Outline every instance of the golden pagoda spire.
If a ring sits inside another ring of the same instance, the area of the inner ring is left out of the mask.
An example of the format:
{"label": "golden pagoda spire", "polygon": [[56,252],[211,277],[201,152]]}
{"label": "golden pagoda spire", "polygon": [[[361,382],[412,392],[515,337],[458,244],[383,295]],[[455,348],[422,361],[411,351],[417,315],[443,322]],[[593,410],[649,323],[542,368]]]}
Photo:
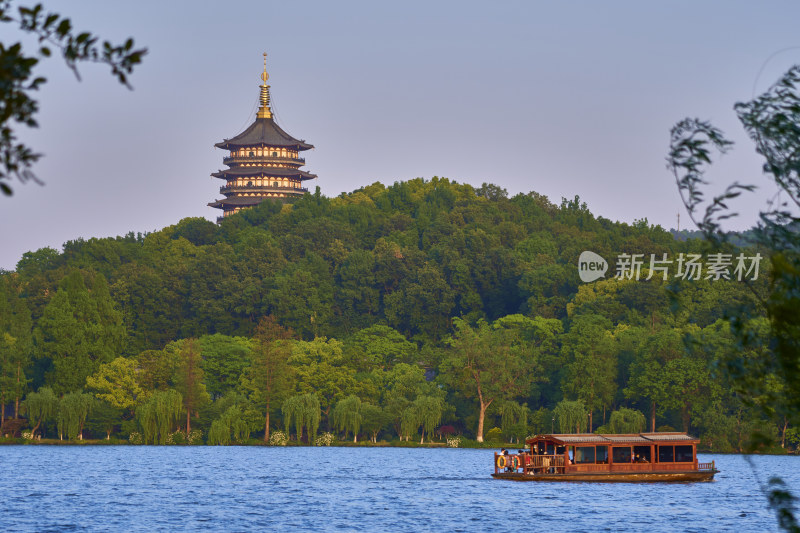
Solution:
{"label": "golden pagoda spire", "polygon": [[260,87],[261,90],[260,95],[260,107],[257,114],[257,118],[272,118],[272,113],[269,106],[270,102],[270,96],[269,92],[270,86],[266,84],[269,77],[266,68],[266,63],[267,53],[264,51],[264,69],[261,75],[262,84]]}

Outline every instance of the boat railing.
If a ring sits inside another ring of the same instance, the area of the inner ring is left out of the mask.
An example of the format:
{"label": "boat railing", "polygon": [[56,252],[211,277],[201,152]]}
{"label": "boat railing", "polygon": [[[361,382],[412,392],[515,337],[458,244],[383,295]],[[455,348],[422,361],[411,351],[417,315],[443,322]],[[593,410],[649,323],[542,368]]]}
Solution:
{"label": "boat railing", "polygon": [[525,461],[524,461],[526,473],[564,473],[565,461],[565,457],[562,455],[538,455],[526,454]]}
{"label": "boat railing", "polygon": [[498,462],[499,454],[495,453],[495,471],[497,472],[502,470],[514,472],[521,470],[526,473],[564,473],[565,459],[564,455],[533,455],[528,453],[516,454],[507,454],[502,461]]}
{"label": "boat railing", "polygon": [[534,468],[563,467],[564,465],[564,455],[529,455],[530,460],[528,466]]}
{"label": "boat railing", "polygon": [[713,462],[702,462],[698,463],[698,470],[703,471],[715,470],[715,461],[711,461]]}

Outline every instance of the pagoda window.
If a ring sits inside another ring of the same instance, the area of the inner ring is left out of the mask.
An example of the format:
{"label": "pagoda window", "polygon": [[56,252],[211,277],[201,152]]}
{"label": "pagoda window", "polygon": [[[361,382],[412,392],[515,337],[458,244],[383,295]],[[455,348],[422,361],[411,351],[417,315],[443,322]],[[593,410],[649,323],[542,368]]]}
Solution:
{"label": "pagoda window", "polygon": [[279,185],[277,181],[275,182],[273,182],[273,187],[275,188],[279,187]]}
{"label": "pagoda window", "polygon": [[256,154],[252,151],[249,152],[249,157],[254,157],[255,155]]}
{"label": "pagoda window", "polygon": [[272,157],[277,157],[278,155],[278,153],[274,151],[272,153]]}
{"label": "pagoda window", "polygon": [[247,184],[248,187],[252,187],[253,186],[253,182],[251,181],[250,180]]}

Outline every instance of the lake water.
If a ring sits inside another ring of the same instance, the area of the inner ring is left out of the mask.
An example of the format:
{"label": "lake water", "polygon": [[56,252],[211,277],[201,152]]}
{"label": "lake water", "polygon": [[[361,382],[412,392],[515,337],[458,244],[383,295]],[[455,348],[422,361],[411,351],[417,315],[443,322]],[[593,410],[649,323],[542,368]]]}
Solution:
{"label": "lake water", "polygon": [[[637,531],[777,531],[775,519],[767,509],[753,470],[742,455],[701,455],[700,461],[715,460],[721,472],[712,483],[669,484],[517,483],[492,479],[492,450],[455,449],[211,447],[91,446],[0,446],[0,529],[10,531],[72,531],[76,530],[147,531],[165,530],[286,531]],[[800,457],[752,457],[760,482],[780,474],[796,492],[800,492]]]}

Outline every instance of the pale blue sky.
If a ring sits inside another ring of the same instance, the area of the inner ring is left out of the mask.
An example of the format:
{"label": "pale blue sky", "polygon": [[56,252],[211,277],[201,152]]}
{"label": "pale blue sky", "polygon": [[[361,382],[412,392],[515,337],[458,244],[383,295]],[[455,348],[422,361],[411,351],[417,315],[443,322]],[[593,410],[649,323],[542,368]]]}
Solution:
{"label": "pale blue sky", "polygon": [[[132,36],[151,51],[132,78],[134,92],[117,85],[102,67],[86,64],[80,84],[55,57],[41,66],[49,81],[40,92],[40,129],[24,133],[24,138],[45,155],[35,170],[46,186],[16,185],[14,198],[0,197],[0,268],[12,269],[24,252],[46,246],[59,247],[68,240],[156,230],[191,215],[215,219],[219,212],[205,205],[219,196],[221,181],[208,176],[222,167],[224,153],[212,144],[241,131],[254,117],[263,51],[267,51],[273,102],[280,126],[317,147],[306,154],[307,169],[320,177],[310,184],[331,197],[379,180],[385,183],[437,175],[476,185],[491,181],[515,193],[536,190],[556,203],[579,194],[596,215],[627,222],[646,217],[650,222],[673,228],[682,204],[664,162],[670,126],[687,115],[711,120],[739,143],[709,177],[720,184],[735,180],[761,184],[760,163],[734,116],[732,104],[751,98],[759,69],[774,52],[799,44],[800,3],[768,1],[399,2],[139,2],[82,1],[50,3],[50,7],[70,16],[76,25],[117,41]],[[800,58],[798,48],[769,60],[757,85],[761,91]],[[758,205],[775,190],[763,189],[741,203],[737,228],[752,225]],[[3,41],[13,34],[5,27]]]}

